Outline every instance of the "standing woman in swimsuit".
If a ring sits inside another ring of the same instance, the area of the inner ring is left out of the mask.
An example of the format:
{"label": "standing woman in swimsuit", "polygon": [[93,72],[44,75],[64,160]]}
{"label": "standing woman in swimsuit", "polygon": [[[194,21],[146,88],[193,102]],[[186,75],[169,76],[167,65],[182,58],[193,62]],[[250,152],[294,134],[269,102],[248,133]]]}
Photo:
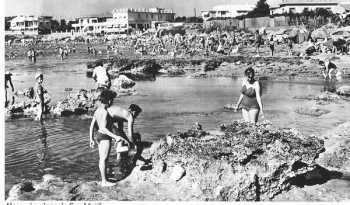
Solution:
{"label": "standing woman in swimsuit", "polygon": [[[100,97],[100,102],[99,106],[95,112],[90,126],[90,147],[94,147],[95,143],[93,137],[93,130],[96,122],[98,126],[98,130],[96,138],[95,138],[98,144],[99,154],[99,167],[101,175],[101,186],[112,186],[116,183],[109,182],[106,178],[106,165],[109,156],[111,144],[111,139],[115,139],[116,141],[125,140],[119,136],[118,136],[111,132],[113,125],[113,120],[106,109],[112,105],[115,94],[114,92],[106,89],[101,92]],[[130,143],[127,141],[128,145]]]}
{"label": "standing woman in swimsuit", "polygon": [[241,105],[243,118],[246,122],[256,123],[258,120],[259,112],[261,112],[262,116],[263,117],[264,117],[263,113],[263,109],[261,99],[261,89],[260,85],[258,81],[254,79],[255,74],[254,69],[250,67],[245,70],[245,74],[246,78],[244,79],[243,80],[242,85],[241,94],[237,103],[235,111],[237,111]]}

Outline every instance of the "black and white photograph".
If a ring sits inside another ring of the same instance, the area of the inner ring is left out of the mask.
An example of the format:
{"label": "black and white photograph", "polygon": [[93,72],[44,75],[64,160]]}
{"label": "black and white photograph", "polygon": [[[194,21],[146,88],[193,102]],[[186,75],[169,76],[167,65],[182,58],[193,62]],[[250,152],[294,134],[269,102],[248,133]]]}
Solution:
{"label": "black and white photograph", "polygon": [[2,72],[5,77],[5,91],[2,95],[4,127],[2,137],[3,161],[3,199],[9,205],[15,202],[28,204],[34,202],[94,202],[90,205],[125,201],[160,202],[350,202],[350,0],[4,0],[3,27]]}

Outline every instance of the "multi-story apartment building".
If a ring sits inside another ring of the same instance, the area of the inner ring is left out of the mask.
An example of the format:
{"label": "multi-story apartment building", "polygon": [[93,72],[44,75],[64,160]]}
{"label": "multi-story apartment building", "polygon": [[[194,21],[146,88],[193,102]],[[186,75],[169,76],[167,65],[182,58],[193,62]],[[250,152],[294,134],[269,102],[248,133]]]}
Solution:
{"label": "multi-story apartment building", "polygon": [[293,13],[301,13],[306,10],[311,11],[311,10],[324,9],[331,11],[335,13],[341,14],[347,11],[348,6],[350,2],[346,2],[345,0],[281,0],[280,4],[276,7],[270,8],[270,14],[272,15],[276,14]]}
{"label": "multi-story apartment building", "polygon": [[11,20],[10,27],[10,31],[20,34],[36,35],[41,34],[46,34],[51,32],[51,27],[52,17],[50,16],[17,16]]}
{"label": "multi-story apartment building", "polygon": [[77,23],[72,25],[75,31],[85,32],[89,33],[118,33],[127,32],[130,28],[142,30],[150,28],[153,22],[161,21],[163,22],[165,21],[170,22],[174,20],[175,14],[171,9],[153,8],[143,8],[139,9],[127,8],[123,8],[121,9],[114,9],[112,12],[113,17],[104,18],[94,17],[84,17],[77,19]]}

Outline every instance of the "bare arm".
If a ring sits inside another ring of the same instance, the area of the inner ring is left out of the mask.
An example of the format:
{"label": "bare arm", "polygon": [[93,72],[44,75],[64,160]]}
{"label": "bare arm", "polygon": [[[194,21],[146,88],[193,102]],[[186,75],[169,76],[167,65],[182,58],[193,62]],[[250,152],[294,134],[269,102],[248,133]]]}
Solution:
{"label": "bare arm", "polygon": [[93,118],[90,125],[89,133],[90,143],[90,147],[93,147],[95,143],[94,144],[93,133],[94,126],[96,122],[96,120],[94,116]]}
{"label": "bare arm", "polygon": [[[100,132],[109,136],[113,138],[117,141],[122,140],[127,141],[125,142],[129,143],[129,141],[117,135],[116,135],[109,130],[106,126],[107,126],[107,124],[106,120],[103,120],[103,122],[102,120],[100,124],[99,122],[99,130]],[[107,111],[103,113],[101,117],[104,119],[106,119],[107,115]]]}
{"label": "bare arm", "polygon": [[129,139],[132,139],[133,141],[133,128],[134,120],[131,114],[129,114],[128,119],[128,135]]}
{"label": "bare arm", "polygon": [[239,100],[238,101],[236,105],[237,110],[240,105],[243,98],[243,94],[240,94]]}
{"label": "bare arm", "polygon": [[[243,93],[242,95],[241,93],[238,101],[236,105],[236,110],[237,110],[241,103],[243,98]],[[242,87],[245,83],[245,80],[242,81]]]}
{"label": "bare arm", "polygon": [[260,108],[261,113],[263,114],[263,108],[261,99],[260,90],[261,89],[260,86],[259,82],[257,81],[256,80],[256,84],[255,88],[257,101]]}
{"label": "bare arm", "polygon": [[13,92],[14,90],[14,86],[13,85],[11,77],[9,81],[9,82],[12,89]]}

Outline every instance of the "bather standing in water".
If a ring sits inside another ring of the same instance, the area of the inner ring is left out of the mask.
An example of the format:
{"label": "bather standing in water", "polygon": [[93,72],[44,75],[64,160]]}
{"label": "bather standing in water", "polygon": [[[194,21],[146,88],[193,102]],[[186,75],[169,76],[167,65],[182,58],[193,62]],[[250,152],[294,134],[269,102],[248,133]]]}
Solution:
{"label": "bather standing in water", "polygon": [[332,75],[333,71],[336,71],[337,70],[337,66],[334,63],[329,60],[331,59],[325,59],[322,63],[322,61],[319,63],[323,66],[322,73],[325,79],[329,78],[330,80],[332,79]]}
{"label": "bather standing in water", "polygon": [[106,177],[106,163],[108,162],[108,158],[110,153],[111,143],[112,139],[115,139],[117,142],[121,140],[125,140],[128,144],[131,143],[123,138],[112,133],[113,125],[114,127],[112,117],[107,110],[112,104],[116,94],[112,91],[106,89],[101,92],[100,98],[100,102],[99,106],[95,112],[90,126],[90,130],[89,134],[90,138],[90,147],[93,148],[95,143],[93,136],[93,130],[95,126],[95,123],[97,123],[99,129],[98,130],[96,138],[95,138],[98,144],[99,154],[99,166],[101,177],[101,186],[114,186],[116,183],[109,182]]}
{"label": "bather standing in water", "polygon": [[254,69],[250,67],[245,70],[245,74],[246,78],[244,80],[243,78],[241,93],[235,109],[236,112],[241,105],[243,118],[246,122],[256,123],[258,120],[259,113],[261,112],[263,118],[264,118],[263,109],[261,98],[261,89],[260,85],[258,81],[254,79],[255,74]]}
{"label": "bather standing in water", "polygon": [[12,91],[13,93],[14,91],[14,87],[12,81],[12,77],[11,79],[12,73],[8,71],[5,74],[5,107],[7,107],[8,103],[7,93],[8,83],[10,84]]}
{"label": "bather standing in water", "polygon": [[43,74],[41,73],[37,73],[35,77],[36,81],[35,90],[35,96],[36,102],[37,102],[39,107],[38,110],[37,115],[35,119],[41,121],[42,119],[42,115],[44,111],[45,108],[44,93],[48,92],[43,88],[42,84],[43,82]]}
{"label": "bather standing in water", "polygon": [[97,84],[97,88],[100,89],[109,89],[111,86],[111,82],[110,77],[107,71],[107,69],[110,64],[106,63],[99,63],[97,67],[94,68],[92,76],[94,80],[95,80]]}

